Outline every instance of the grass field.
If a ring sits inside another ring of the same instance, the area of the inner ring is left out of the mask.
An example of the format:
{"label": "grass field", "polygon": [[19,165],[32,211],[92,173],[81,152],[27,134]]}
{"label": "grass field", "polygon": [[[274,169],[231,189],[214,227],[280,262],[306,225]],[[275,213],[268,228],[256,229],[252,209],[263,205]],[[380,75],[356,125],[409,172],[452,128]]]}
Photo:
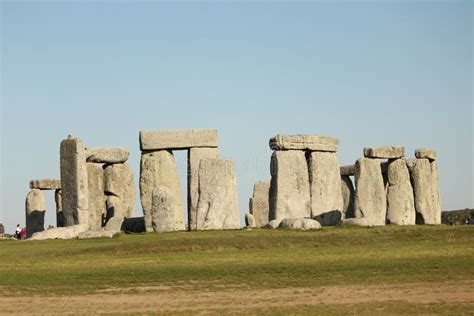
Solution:
{"label": "grass field", "polygon": [[336,314],[372,312],[376,314],[409,313],[474,314],[474,226],[418,226],[406,227],[389,226],[376,228],[342,227],[323,228],[319,231],[252,230],[166,233],[160,234],[120,235],[111,239],[31,241],[0,241],[0,312],[15,312],[19,305],[29,313],[82,313],[101,312],[114,314],[121,313],[199,313],[312,314],[316,313]]}

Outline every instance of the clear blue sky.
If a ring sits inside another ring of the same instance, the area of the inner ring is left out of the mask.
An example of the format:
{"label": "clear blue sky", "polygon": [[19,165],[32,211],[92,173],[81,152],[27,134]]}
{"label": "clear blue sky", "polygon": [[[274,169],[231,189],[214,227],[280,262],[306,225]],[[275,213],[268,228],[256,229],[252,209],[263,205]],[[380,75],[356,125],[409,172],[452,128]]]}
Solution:
{"label": "clear blue sky", "polygon": [[[279,133],[301,133],[330,135],[340,138],[339,162],[348,165],[360,157],[364,146],[405,144],[409,157],[413,156],[415,148],[425,146],[438,149],[443,210],[473,207],[473,2],[402,1],[275,3],[268,2],[198,3],[123,2],[67,1],[1,1],[1,134],[2,144],[0,218],[11,232],[16,223],[24,224],[24,202],[30,178],[59,177],[59,142],[70,133],[83,139],[88,146],[124,146],[131,150],[130,162],[138,182],[140,152],[137,133],[142,129],[194,128],[218,128],[222,156],[233,158],[237,163],[239,204],[242,215],[248,211],[248,202],[254,181],[269,178],[269,161],[268,138]],[[47,224],[55,224],[54,194],[47,194]],[[184,188],[185,152],[179,152],[177,156]],[[141,208],[137,197],[137,215],[141,215]]]}

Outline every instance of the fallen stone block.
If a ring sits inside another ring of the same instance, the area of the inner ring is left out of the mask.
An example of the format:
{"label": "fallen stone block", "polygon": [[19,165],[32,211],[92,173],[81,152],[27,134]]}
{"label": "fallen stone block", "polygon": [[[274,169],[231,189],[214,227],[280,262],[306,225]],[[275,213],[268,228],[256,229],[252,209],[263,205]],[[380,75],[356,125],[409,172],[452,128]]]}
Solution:
{"label": "fallen stone block", "polygon": [[154,188],[152,194],[152,227],[155,232],[167,232],[174,231],[176,222],[175,217],[175,204],[174,197],[171,191],[165,186],[161,185]]}
{"label": "fallen stone block", "polygon": [[70,239],[77,238],[79,234],[87,230],[87,225],[74,225],[73,226],[53,228],[48,229],[44,231],[35,233],[29,240],[36,240],[57,239]]}
{"label": "fallen stone block", "polygon": [[115,236],[116,235],[122,233],[119,231],[114,231],[100,230],[98,231],[88,231],[82,232],[78,234],[78,239],[83,239],[102,238],[111,238]]}
{"label": "fallen stone block", "polygon": [[338,224],[342,218],[343,200],[341,189],[341,180],[339,164],[335,153],[331,152],[311,152],[309,155],[309,172],[311,195],[311,212],[312,218],[316,220],[323,226],[333,226]]}
{"label": "fallen stone block", "polygon": [[31,189],[50,190],[54,190],[61,189],[61,180],[53,179],[40,179],[36,180],[31,180],[30,183],[30,187]]}
{"label": "fallen stone block", "polygon": [[219,158],[219,150],[217,147],[213,148],[207,148],[190,148],[188,151],[188,221],[190,230],[195,230],[197,223],[197,213],[199,193],[199,170],[200,160],[209,158],[214,159]]}
{"label": "fallen stone block", "polygon": [[326,136],[310,135],[276,135],[269,140],[269,145],[272,150],[295,150],[318,151],[333,152],[337,152],[339,145],[339,140],[335,138]]}
{"label": "fallen stone block", "polygon": [[414,201],[413,190],[410,181],[410,175],[406,164],[405,159],[397,159],[390,162],[388,168],[388,179],[387,202],[387,223],[398,225],[415,225],[415,221],[416,215]]}
{"label": "fallen stone block", "polygon": [[67,139],[61,141],[60,150],[60,158],[61,184],[63,211],[65,222],[65,226],[69,226],[83,224],[87,226],[89,222],[88,186],[85,150],[81,139],[72,137],[70,134]]}
{"label": "fallen stone block", "polygon": [[302,230],[313,230],[320,229],[321,227],[320,223],[316,220],[308,218],[286,218],[281,221],[279,228],[289,229]]}
{"label": "fallen stone block", "polygon": [[274,229],[278,228],[281,222],[281,221],[282,220],[277,219],[269,221],[270,222],[263,227],[265,228],[269,228]]}
{"label": "fallen stone block", "polygon": [[375,226],[381,226],[385,225],[386,219],[386,206],[387,206],[384,182],[379,161],[375,159],[362,158],[356,161],[355,180],[356,186],[354,212],[356,218],[365,217],[369,224]]}
{"label": "fallen stone block", "polygon": [[199,198],[197,214],[197,229],[202,230],[239,229],[240,227],[235,170],[234,162],[232,160],[220,159],[204,159],[200,161],[199,176]]}
{"label": "fallen stone block", "polygon": [[252,199],[250,197],[249,204],[249,213],[254,216],[255,222],[256,227],[262,227],[266,225],[269,221],[269,201],[270,181],[259,181],[254,184]]}
{"label": "fallen stone block", "polygon": [[387,146],[383,147],[368,147],[364,148],[363,153],[364,151],[364,157],[369,158],[390,159],[401,158],[405,156],[405,148],[401,146]]}
{"label": "fallen stone block", "polygon": [[436,160],[437,154],[435,150],[430,148],[417,148],[419,149],[415,149],[415,157],[419,159],[423,159]]}
{"label": "fallen stone block", "polygon": [[129,151],[127,148],[117,147],[91,147],[85,149],[86,161],[92,163],[104,163],[111,164],[122,163],[126,162],[129,156]]}
{"label": "fallen stone block", "polygon": [[140,147],[142,151],[151,150],[165,150],[186,149],[194,147],[218,147],[218,137],[216,129],[193,129],[189,130],[171,130],[149,131],[140,131]]}
{"label": "fallen stone block", "polygon": [[44,231],[44,220],[46,209],[45,199],[44,194],[41,190],[37,189],[32,189],[27,195],[25,204],[26,218],[26,229],[28,238],[34,234],[34,233]]}
{"label": "fallen stone block", "polygon": [[162,185],[167,187],[172,193],[174,197],[174,202],[175,218],[176,222],[174,231],[185,230],[184,219],[184,211],[183,200],[178,172],[176,162],[172,152],[165,150],[161,150],[147,153],[142,153],[141,159],[140,178],[140,195],[143,212],[145,220],[146,229],[148,232],[153,231],[151,215],[152,213],[152,194],[155,187]]}
{"label": "fallen stone block", "polygon": [[343,206],[342,210],[343,214],[343,218],[352,218],[355,216],[354,213],[355,191],[353,183],[350,177],[348,176],[342,176],[341,179],[341,190],[343,198]]}
{"label": "fallen stone block", "polygon": [[130,233],[142,233],[146,232],[144,217],[143,216],[141,217],[127,218],[123,221],[121,229],[122,231]]}
{"label": "fallen stone block", "polygon": [[255,228],[257,227],[256,223],[256,219],[255,219],[254,215],[248,213],[246,214],[245,215],[245,219],[246,227],[251,228]]}
{"label": "fallen stone block", "polygon": [[309,176],[306,158],[304,151],[291,150],[287,151],[274,151],[271,160],[271,173],[272,177],[270,191],[270,209],[269,220],[277,219],[281,220],[284,218],[298,218],[311,217],[311,202]]}

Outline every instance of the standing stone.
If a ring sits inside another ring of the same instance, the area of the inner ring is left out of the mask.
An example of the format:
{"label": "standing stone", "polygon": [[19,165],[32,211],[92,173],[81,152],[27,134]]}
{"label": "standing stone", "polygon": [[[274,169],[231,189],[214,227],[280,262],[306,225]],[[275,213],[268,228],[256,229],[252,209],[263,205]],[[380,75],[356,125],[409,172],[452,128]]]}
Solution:
{"label": "standing stone", "polygon": [[351,180],[350,176],[341,176],[341,190],[343,198],[343,206],[342,210],[343,214],[343,218],[353,218],[354,216],[354,206],[355,192],[352,180]]}
{"label": "standing stone", "polygon": [[355,170],[356,193],[355,194],[355,218],[366,218],[367,223],[372,226],[381,226],[385,225],[386,219],[386,197],[384,183],[381,170],[380,162],[376,159],[362,158],[356,161]]}
{"label": "standing stone", "polygon": [[189,230],[196,230],[197,218],[197,213],[199,193],[199,169],[200,161],[207,158],[216,159],[219,157],[219,148],[207,148],[190,148],[188,151],[188,216]]}
{"label": "standing stone", "polygon": [[66,223],[65,224],[65,219],[62,208],[62,191],[59,189],[58,188],[55,192],[56,215],[56,222],[57,220],[56,226],[59,227],[65,227]]}
{"label": "standing stone", "polygon": [[245,223],[247,228],[255,228],[257,227],[256,223],[256,219],[255,219],[254,215],[248,213],[246,214],[245,215]]}
{"label": "standing stone", "polygon": [[135,186],[131,167],[127,164],[113,164],[104,166],[104,191],[107,196],[113,196],[118,198],[114,205],[119,202],[121,207],[115,207],[120,211],[116,214],[123,218],[129,218],[134,217],[135,195]]}
{"label": "standing stone", "polygon": [[253,190],[253,195],[251,199],[250,197],[249,204],[249,213],[255,217],[255,223],[256,227],[262,227],[266,225],[269,221],[269,201],[270,181],[259,181],[255,183]]}
{"label": "standing stone", "polygon": [[197,230],[224,229],[240,229],[239,212],[237,198],[236,180],[234,163],[232,160],[220,159],[204,159],[200,161],[199,176],[199,197],[197,215]]}
{"label": "standing stone", "polygon": [[277,219],[281,220],[285,218],[307,218],[311,217],[311,201],[310,194],[309,175],[304,151],[291,150],[286,151],[274,151],[271,160],[271,176],[272,174],[270,193],[270,213],[269,220]]}
{"label": "standing stone", "polygon": [[95,230],[101,229],[102,225],[103,219],[106,213],[106,197],[104,193],[104,172],[103,167],[99,165],[94,163],[87,163],[88,188],[89,192],[89,229]]}
{"label": "standing stone", "polygon": [[44,218],[46,209],[44,193],[38,189],[31,189],[27,195],[25,204],[26,216],[26,228],[28,237],[32,236],[36,232],[44,231]]}
{"label": "standing stone", "polygon": [[433,169],[429,159],[417,159],[416,163],[413,168],[411,174],[414,192],[416,215],[416,224],[440,224],[441,220],[441,214],[439,200],[439,195],[437,182],[437,168],[435,164]]}
{"label": "standing stone", "polygon": [[151,213],[152,215],[152,201],[153,191],[156,186],[165,186],[172,192],[174,199],[174,205],[176,225],[175,230],[185,230],[184,219],[184,210],[181,189],[176,162],[174,157],[171,151],[163,150],[151,152],[142,153],[141,159],[140,178],[140,195],[145,221],[145,225],[148,232],[153,231]]}
{"label": "standing stone", "polygon": [[155,232],[165,232],[174,231],[176,222],[175,217],[175,204],[173,193],[165,186],[160,186],[154,187],[152,194],[152,227]]}
{"label": "standing stone", "polygon": [[106,203],[107,213],[106,217],[105,230],[112,231],[120,231],[125,218],[126,211],[126,207],[122,200],[118,197],[113,195],[109,195],[106,199]]}
{"label": "standing stone", "polygon": [[389,162],[388,171],[388,183],[389,183],[387,195],[387,222],[391,224],[402,225],[414,225],[416,216],[414,201],[413,190],[410,181],[410,176],[405,159],[397,159]]}
{"label": "standing stone", "polygon": [[88,208],[88,186],[85,150],[81,139],[68,136],[68,138],[62,141],[60,147],[61,191],[62,189],[62,207],[65,220],[65,226],[81,224],[88,226],[89,215]]}
{"label": "standing stone", "polygon": [[309,156],[309,173],[311,193],[311,211],[313,219],[317,220],[321,225],[325,226],[338,225],[342,219],[343,199],[341,189],[341,180],[339,164],[335,153],[331,152],[311,152]]}

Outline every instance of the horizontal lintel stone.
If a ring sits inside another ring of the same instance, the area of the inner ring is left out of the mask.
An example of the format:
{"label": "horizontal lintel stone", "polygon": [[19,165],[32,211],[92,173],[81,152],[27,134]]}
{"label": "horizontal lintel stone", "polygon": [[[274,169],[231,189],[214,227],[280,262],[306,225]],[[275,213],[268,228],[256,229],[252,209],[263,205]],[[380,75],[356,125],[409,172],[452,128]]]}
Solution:
{"label": "horizontal lintel stone", "polygon": [[327,136],[311,135],[276,135],[269,140],[269,145],[272,150],[297,150],[316,151],[333,152],[337,152],[339,145],[339,139]]}
{"label": "horizontal lintel stone", "polygon": [[170,150],[177,149],[186,149],[196,147],[218,147],[218,137],[216,129],[192,129],[188,130],[170,130],[148,131],[140,131],[140,148],[142,151],[153,150],[161,150],[166,149]]}
{"label": "horizontal lintel stone", "polygon": [[86,161],[93,163],[106,163],[111,164],[118,163],[122,163],[126,162],[129,156],[129,151],[127,148],[119,147],[91,147],[85,149],[86,157]]}
{"label": "horizontal lintel stone", "polygon": [[368,147],[364,148],[363,153],[364,153],[364,157],[369,158],[390,159],[397,158],[401,158],[405,156],[405,148],[402,146],[386,146],[384,147]]}
{"label": "horizontal lintel stone", "polygon": [[435,150],[431,148],[417,148],[419,149],[415,149],[415,157],[419,159],[424,159],[436,160],[437,154]]}
{"label": "horizontal lintel stone", "polygon": [[61,189],[61,180],[55,179],[37,179],[35,180],[31,180],[30,183],[30,189],[50,190],[54,190]]}

